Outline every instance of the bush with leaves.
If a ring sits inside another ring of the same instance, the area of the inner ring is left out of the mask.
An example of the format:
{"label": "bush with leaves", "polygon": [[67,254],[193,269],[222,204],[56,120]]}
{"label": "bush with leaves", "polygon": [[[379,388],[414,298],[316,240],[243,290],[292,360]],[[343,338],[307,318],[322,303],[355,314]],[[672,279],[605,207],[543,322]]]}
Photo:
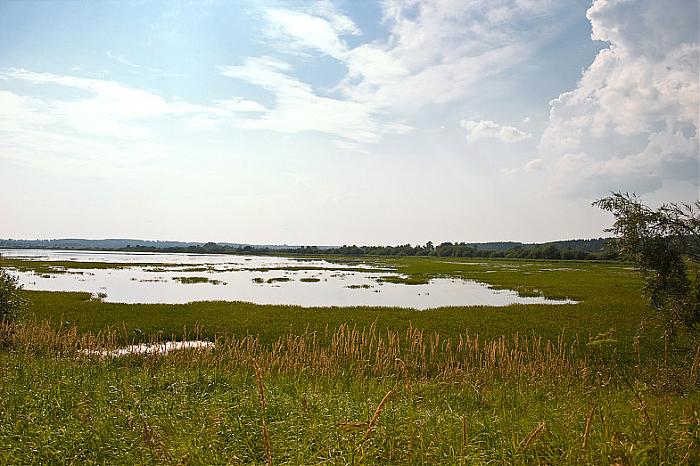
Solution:
{"label": "bush with leaves", "polygon": [[12,275],[4,269],[0,267],[0,320],[14,320],[18,318],[24,303],[23,299],[20,293],[21,285],[19,285],[17,277]]}
{"label": "bush with leaves", "polygon": [[615,222],[612,228],[606,230],[614,233],[621,256],[634,262],[644,275],[646,282],[644,290],[650,301],[651,307],[660,313],[666,325],[666,330],[672,334],[681,327],[694,331],[700,330],[700,280],[697,273],[700,268],[700,200],[692,204],[684,203],[672,203],[653,209],[643,204],[637,195],[617,192],[592,204],[612,213],[615,217]]}

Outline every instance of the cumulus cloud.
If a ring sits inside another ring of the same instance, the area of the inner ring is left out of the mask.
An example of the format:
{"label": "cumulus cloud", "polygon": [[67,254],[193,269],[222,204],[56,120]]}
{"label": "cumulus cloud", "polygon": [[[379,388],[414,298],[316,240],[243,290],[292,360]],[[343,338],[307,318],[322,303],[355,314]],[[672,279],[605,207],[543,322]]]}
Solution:
{"label": "cumulus cloud", "polygon": [[645,0],[634,2],[615,0],[596,0],[587,13],[593,29],[592,39],[609,42],[609,46],[601,50],[574,90],[562,94],[551,102],[549,123],[539,143],[539,153],[553,168],[555,181],[560,188],[585,196],[596,195],[618,189],[648,192],[661,188],[666,180],[683,180],[697,185],[700,174],[700,161],[698,143],[698,111],[700,104],[698,88],[698,4],[693,0],[671,0],[664,2]]}
{"label": "cumulus cloud", "polygon": [[474,141],[485,138],[498,139],[504,142],[509,143],[518,142],[530,138],[531,135],[513,126],[505,126],[489,120],[461,120],[460,125],[467,130],[467,140]]}

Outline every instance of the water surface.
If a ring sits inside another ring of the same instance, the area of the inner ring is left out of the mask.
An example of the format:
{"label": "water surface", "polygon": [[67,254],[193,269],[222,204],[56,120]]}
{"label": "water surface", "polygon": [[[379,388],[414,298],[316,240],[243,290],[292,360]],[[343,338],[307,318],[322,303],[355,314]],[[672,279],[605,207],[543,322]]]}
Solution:
{"label": "water surface", "polygon": [[572,300],[551,300],[540,297],[521,297],[513,290],[495,290],[483,283],[455,278],[433,278],[426,284],[417,285],[383,282],[381,277],[401,277],[399,273],[362,262],[346,264],[319,259],[303,259],[279,257],[189,254],[98,252],[90,251],[0,250],[2,256],[31,260],[52,261],[103,262],[119,264],[118,268],[76,268],[56,266],[48,273],[12,270],[26,289],[33,290],[91,292],[95,298],[108,302],[131,303],[181,303],[216,300],[253,302],[259,304],[286,304],[306,306],[381,306],[423,309],[447,306],[531,304],[571,304]]}

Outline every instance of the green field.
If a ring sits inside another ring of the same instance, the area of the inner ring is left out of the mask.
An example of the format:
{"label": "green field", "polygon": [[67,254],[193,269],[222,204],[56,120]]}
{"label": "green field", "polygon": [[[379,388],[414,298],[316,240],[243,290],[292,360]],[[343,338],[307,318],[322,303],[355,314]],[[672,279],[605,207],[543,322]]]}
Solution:
{"label": "green field", "polygon": [[[372,264],[408,274],[407,287],[438,275],[475,279],[525,294],[578,300],[576,305],[516,305],[505,307],[453,307],[425,311],[379,308],[309,308],[230,302],[208,302],[179,305],[128,305],[91,301],[86,293],[24,292],[29,302],[25,321],[1,327],[0,346],[0,463],[45,463],[135,464],[140,463],[233,464],[241,463],[308,464],[410,463],[415,464],[697,464],[700,460],[700,354],[681,340],[668,347],[641,294],[642,282],[634,270],[624,263],[555,262],[427,258],[370,259]],[[214,350],[116,358],[87,357],[80,351],[187,337],[217,342]],[[12,267],[45,271],[52,263],[4,261]],[[79,263],[79,268],[110,267],[114,264]]]}

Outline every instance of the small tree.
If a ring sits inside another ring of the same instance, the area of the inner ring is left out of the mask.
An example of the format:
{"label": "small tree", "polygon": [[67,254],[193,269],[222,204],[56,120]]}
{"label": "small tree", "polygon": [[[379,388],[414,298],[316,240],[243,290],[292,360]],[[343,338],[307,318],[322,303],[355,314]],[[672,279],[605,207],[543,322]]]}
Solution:
{"label": "small tree", "polygon": [[13,276],[4,269],[0,267],[0,320],[13,320],[18,317],[24,302],[20,294],[21,285],[19,285],[17,277]]}
{"label": "small tree", "polygon": [[[700,262],[700,201],[690,204],[665,204],[655,210],[643,205],[637,195],[617,192],[592,204],[614,214],[615,220],[613,227],[606,230],[615,233],[617,245],[622,256],[633,261],[644,275],[646,282],[644,290],[650,301],[651,307],[662,315],[669,333],[673,333],[681,326],[691,330],[697,330],[700,325],[700,280],[697,273]],[[689,268],[696,273],[693,281],[689,277]]]}

